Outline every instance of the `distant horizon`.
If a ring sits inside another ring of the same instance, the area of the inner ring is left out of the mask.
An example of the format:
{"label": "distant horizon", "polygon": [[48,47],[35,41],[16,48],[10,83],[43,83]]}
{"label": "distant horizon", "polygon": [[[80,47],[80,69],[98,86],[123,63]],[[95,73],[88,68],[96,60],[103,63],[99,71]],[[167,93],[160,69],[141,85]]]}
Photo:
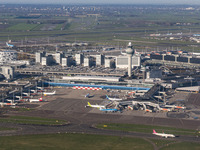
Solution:
{"label": "distant horizon", "polygon": [[146,3],[148,4],[138,3],[122,3],[124,4],[120,3],[1,3],[0,1],[0,5],[152,5],[157,6],[155,5],[159,6],[163,5],[164,6],[179,6],[177,5],[182,6],[200,6],[200,4],[166,4],[160,3],[154,4]]}
{"label": "distant horizon", "polygon": [[99,3],[99,0],[83,0],[85,1],[79,0],[59,0],[55,1],[53,0],[51,1],[47,0],[43,0],[41,3],[41,0],[27,1],[29,0],[0,0],[0,4],[2,5],[11,4],[48,4],[53,5],[51,4],[60,5],[93,5],[200,5],[200,0],[189,0],[191,1],[185,0],[168,0],[167,2],[162,0],[139,0],[141,1],[135,0],[123,0],[125,1],[117,0],[111,0],[109,1],[105,0],[101,0]]}

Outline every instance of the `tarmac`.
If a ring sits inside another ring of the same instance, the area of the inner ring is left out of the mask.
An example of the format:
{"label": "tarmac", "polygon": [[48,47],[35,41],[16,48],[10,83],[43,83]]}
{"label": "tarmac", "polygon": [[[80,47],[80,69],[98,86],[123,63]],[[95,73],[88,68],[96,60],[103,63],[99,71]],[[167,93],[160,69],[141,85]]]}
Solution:
{"label": "tarmac", "polygon": [[[67,120],[70,123],[67,125],[56,127],[48,127],[36,125],[32,126],[30,125],[12,125],[19,128],[20,129],[15,132],[8,133],[0,132],[1,136],[7,135],[30,134],[55,133],[59,132],[62,133],[69,132],[99,134],[123,136],[145,137],[156,138],[152,134],[136,133],[131,133],[127,132],[117,131],[116,132],[98,129],[94,128],[94,124],[105,123],[118,123],[139,124],[167,126],[179,128],[194,129],[198,129],[200,125],[200,120],[197,120],[189,118],[168,118],[166,112],[158,113],[145,113],[144,111],[130,110],[126,110],[121,113],[106,113],[101,111],[96,108],[85,108],[88,101],[92,104],[102,104],[107,103],[107,100],[102,98],[102,95],[109,94],[106,90],[93,91],[85,90],[76,90],[69,88],[63,87],[65,88],[56,88],[56,95],[46,96],[42,98],[49,102],[41,102],[39,106],[35,110],[31,111],[23,112],[8,112],[7,115],[22,115],[52,118]],[[178,140],[189,141],[199,141],[199,139],[194,137],[186,136],[182,136],[176,139]],[[94,97],[89,98],[85,98],[85,95],[88,93]],[[10,124],[4,124],[6,123],[0,125],[1,126],[13,126]]]}

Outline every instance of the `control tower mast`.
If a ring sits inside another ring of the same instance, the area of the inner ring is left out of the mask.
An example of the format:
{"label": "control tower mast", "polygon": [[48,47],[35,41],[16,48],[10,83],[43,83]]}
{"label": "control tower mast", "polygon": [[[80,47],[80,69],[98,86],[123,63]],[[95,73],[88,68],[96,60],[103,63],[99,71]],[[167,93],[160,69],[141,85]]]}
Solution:
{"label": "control tower mast", "polygon": [[130,41],[127,47],[126,52],[126,53],[128,57],[128,76],[131,77],[132,69],[132,56],[133,56],[135,51],[134,50],[132,45]]}

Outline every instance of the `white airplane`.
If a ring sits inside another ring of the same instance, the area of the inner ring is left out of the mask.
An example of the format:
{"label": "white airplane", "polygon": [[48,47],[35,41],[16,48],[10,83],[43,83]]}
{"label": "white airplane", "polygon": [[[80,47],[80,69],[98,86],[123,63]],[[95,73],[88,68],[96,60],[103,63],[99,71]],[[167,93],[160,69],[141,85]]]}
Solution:
{"label": "white airplane", "polygon": [[13,46],[15,45],[12,45],[6,42],[6,45],[11,48],[15,47]]}
{"label": "white airplane", "polygon": [[25,92],[21,93],[27,96],[31,96],[30,95],[29,93],[23,93]]}
{"label": "white airplane", "polygon": [[2,106],[6,105],[7,106],[15,106],[16,104],[17,103],[13,103],[12,101],[10,102],[0,102],[1,107]]}
{"label": "white airplane", "polygon": [[158,133],[153,129],[153,133],[152,134],[163,137],[167,138],[170,137],[172,138],[176,136],[172,134]]}
{"label": "white airplane", "polygon": [[117,98],[111,98],[106,95],[106,97],[108,100],[115,101],[121,101],[123,99]]}
{"label": "white airplane", "polygon": [[52,91],[54,92],[45,92],[42,94],[46,96],[47,95],[55,95],[56,93],[56,91]]}
{"label": "white airplane", "polygon": [[42,97],[38,99],[29,99],[29,102],[42,102],[43,101]]}
{"label": "white airplane", "polygon": [[103,109],[107,108],[103,105],[99,105],[95,104],[97,105],[91,105],[88,101],[88,105],[84,106],[87,107],[100,108],[105,108]]}

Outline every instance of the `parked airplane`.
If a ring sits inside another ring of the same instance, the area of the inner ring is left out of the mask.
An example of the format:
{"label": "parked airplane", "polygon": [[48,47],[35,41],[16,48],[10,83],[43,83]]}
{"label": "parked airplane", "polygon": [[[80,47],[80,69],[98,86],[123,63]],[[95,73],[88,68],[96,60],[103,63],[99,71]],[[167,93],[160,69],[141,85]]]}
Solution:
{"label": "parked airplane", "polygon": [[30,96],[14,96],[17,98],[22,99],[27,99],[32,97]]}
{"label": "parked airplane", "polygon": [[99,110],[101,111],[105,111],[106,113],[109,112],[115,112],[120,111],[120,112],[122,111],[114,108],[104,109],[103,110],[100,106]]}
{"label": "parked airplane", "polygon": [[186,107],[173,105],[164,105],[164,107],[173,108],[182,109],[186,109]]}
{"label": "parked airplane", "polygon": [[164,108],[160,107],[159,109],[160,111],[164,111],[167,112],[172,110],[168,108]]}
{"label": "parked airplane", "polygon": [[158,133],[153,129],[153,133],[152,134],[163,137],[168,138],[168,137],[172,137],[172,138],[176,136],[172,134]]}
{"label": "parked airplane", "polygon": [[88,105],[84,106],[87,107],[100,108],[105,108],[103,109],[107,108],[103,105],[99,105],[95,104],[97,105],[91,105],[88,101]]}
{"label": "parked airplane", "polygon": [[15,47],[13,46],[15,45],[12,45],[6,42],[6,45],[11,48]]}
{"label": "parked airplane", "polygon": [[45,92],[42,94],[46,96],[49,95],[55,95],[56,93],[56,91],[52,91],[54,92]]}
{"label": "parked airplane", "polygon": [[121,101],[123,99],[117,98],[111,98],[106,95],[106,97],[108,100],[115,101]]}
{"label": "parked airplane", "polygon": [[29,93],[23,93],[25,92],[21,93],[27,96],[31,96],[30,95]]}
{"label": "parked airplane", "polygon": [[29,102],[42,102],[43,101],[42,97],[38,99],[29,99]]}
{"label": "parked airplane", "polygon": [[1,107],[2,106],[6,105],[7,106],[15,106],[17,104],[12,102],[14,101],[8,101],[6,102],[0,102]]}

